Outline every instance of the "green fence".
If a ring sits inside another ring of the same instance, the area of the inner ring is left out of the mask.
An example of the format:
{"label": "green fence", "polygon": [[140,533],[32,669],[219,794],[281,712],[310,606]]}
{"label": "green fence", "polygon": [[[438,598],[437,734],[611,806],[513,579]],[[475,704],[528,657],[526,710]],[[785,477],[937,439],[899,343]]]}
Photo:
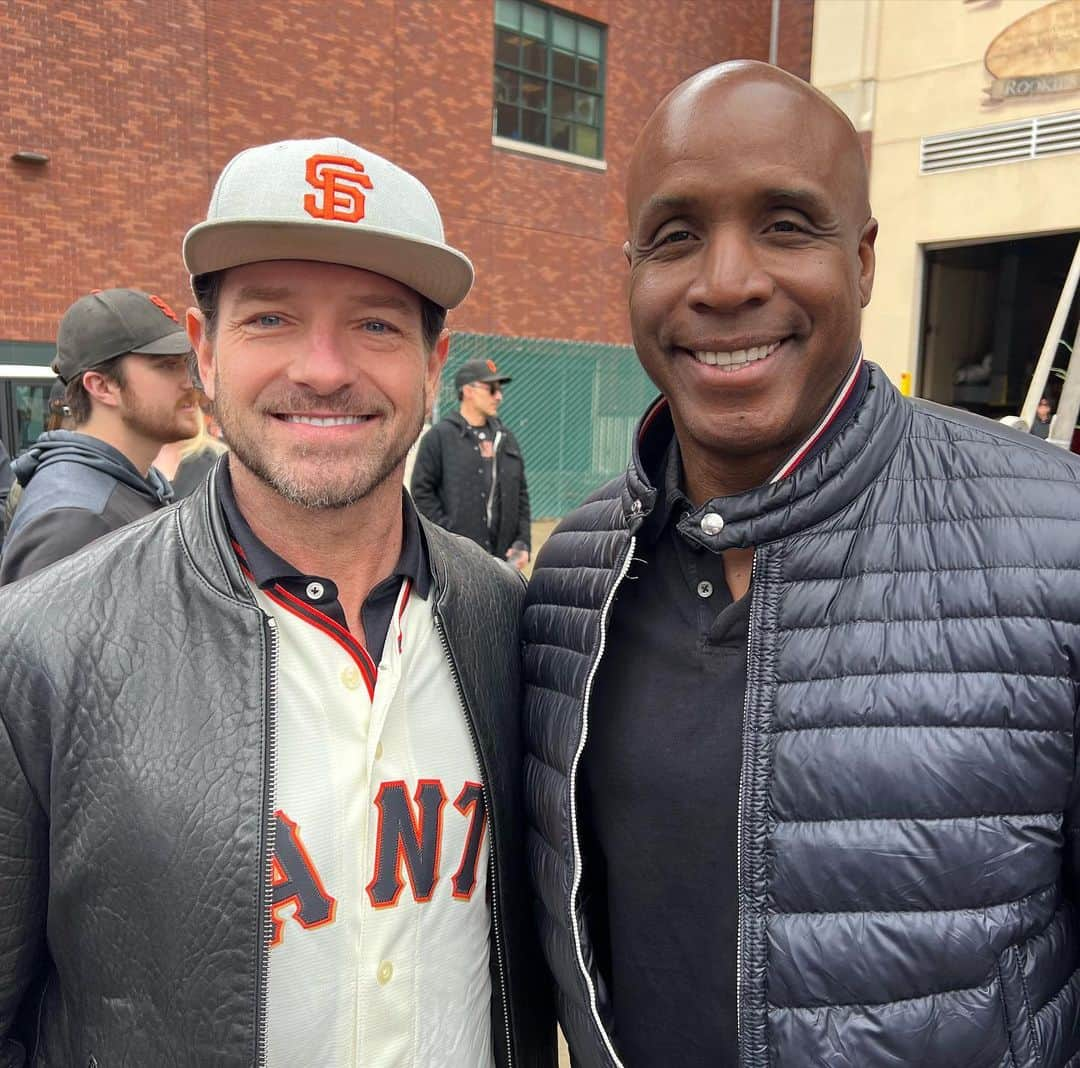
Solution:
{"label": "green fence", "polygon": [[630,346],[459,333],[452,335],[449,359],[443,377],[436,415],[444,415],[458,406],[452,378],[460,363],[472,359],[492,359],[501,372],[512,376],[498,414],[516,434],[523,450],[533,519],[561,517],[594,489],[626,468],[633,430],[644,409],[658,392],[643,372]]}

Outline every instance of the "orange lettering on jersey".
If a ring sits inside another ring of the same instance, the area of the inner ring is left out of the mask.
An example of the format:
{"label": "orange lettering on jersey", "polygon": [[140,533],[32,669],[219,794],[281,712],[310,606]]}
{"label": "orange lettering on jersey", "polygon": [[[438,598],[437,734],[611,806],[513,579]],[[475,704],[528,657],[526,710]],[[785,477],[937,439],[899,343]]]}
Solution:
{"label": "orange lettering on jersey", "polygon": [[318,193],[305,195],[303,205],[306,212],[314,218],[343,222],[355,222],[363,218],[365,213],[365,197],[361,189],[373,189],[372,182],[359,161],[346,157],[323,155],[309,157],[306,167],[306,180]]}
{"label": "orange lettering on jersey", "polygon": [[149,295],[150,302],[160,309],[166,316],[179,324],[179,319],[173,310],[161,297],[154,295]]}

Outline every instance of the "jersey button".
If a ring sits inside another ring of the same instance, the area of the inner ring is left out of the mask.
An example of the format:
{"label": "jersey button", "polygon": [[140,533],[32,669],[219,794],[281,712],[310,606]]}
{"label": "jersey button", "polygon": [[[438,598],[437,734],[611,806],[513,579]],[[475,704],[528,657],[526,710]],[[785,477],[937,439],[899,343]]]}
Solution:
{"label": "jersey button", "polygon": [[713,585],[708,581],[703,581],[697,584],[697,593],[703,600],[711,597],[713,590]]}
{"label": "jersey button", "polygon": [[310,600],[317,601],[323,597],[325,590],[323,584],[318,582],[313,581],[307,585],[305,592],[307,596]]}
{"label": "jersey button", "polygon": [[361,685],[361,674],[358,668],[354,665],[350,665],[343,669],[340,676],[342,684],[349,690],[356,690]]}
{"label": "jersey button", "polygon": [[383,746],[381,742],[377,744],[375,752],[375,760],[381,760],[383,755]]}
{"label": "jersey button", "polygon": [[379,984],[384,986],[390,982],[393,974],[393,967],[392,963],[388,961],[384,961],[380,965],[377,972],[377,980]]}

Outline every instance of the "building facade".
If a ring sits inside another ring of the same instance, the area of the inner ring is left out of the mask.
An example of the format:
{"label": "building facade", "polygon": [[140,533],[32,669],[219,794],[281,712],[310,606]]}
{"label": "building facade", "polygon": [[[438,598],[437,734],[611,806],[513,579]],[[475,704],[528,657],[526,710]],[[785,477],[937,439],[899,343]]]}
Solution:
{"label": "building facade", "polygon": [[[465,250],[476,266],[476,288],[449,322],[456,335],[488,338],[485,351],[499,354],[503,338],[614,346],[630,342],[625,306],[624,181],[633,141],[649,112],[668,90],[698,69],[734,56],[768,59],[809,78],[814,0],[561,0],[558,6],[519,0],[350,0],[331,6],[312,0],[256,6],[218,0],[21,0],[0,9],[0,63],[8,73],[0,113],[0,261],[7,265],[4,299],[0,304],[0,363],[48,363],[59,317],[71,301],[91,289],[129,284],[159,294],[180,311],[191,302],[179,252],[182,236],[205,212],[213,182],[226,161],[248,144],[337,133],[404,165],[428,185],[442,209],[449,242]],[[529,359],[534,397],[516,382],[504,408],[532,462],[552,399],[541,358],[568,348],[532,353],[520,344],[507,348],[517,373]],[[596,485],[609,461],[600,462],[578,479]],[[626,375],[641,384],[637,364],[627,354]],[[603,418],[586,404],[582,419]]]}
{"label": "building facade", "polygon": [[[897,381],[907,378],[916,394],[997,417],[1018,412],[1050,325],[1080,233],[1080,0],[819,0],[815,9],[812,81],[843,107],[859,129],[871,164],[871,203],[880,225],[874,295],[864,320],[865,351]],[[1077,328],[1076,307],[1064,324],[1056,362],[1063,369]]]}

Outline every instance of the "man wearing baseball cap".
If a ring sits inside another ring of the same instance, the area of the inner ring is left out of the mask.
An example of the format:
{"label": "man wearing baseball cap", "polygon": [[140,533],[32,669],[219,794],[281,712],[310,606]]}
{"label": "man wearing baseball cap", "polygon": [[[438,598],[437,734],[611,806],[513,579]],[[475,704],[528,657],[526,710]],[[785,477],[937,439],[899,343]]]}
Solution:
{"label": "man wearing baseball cap", "polygon": [[162,299],[133,289],[110,289],[85,295],[69,308],[60,323],[53,369],[64,384],[74,429],[47,431],[12,465],[22,490],[0,555],[0,585],[15,581],[71,554],[100,537],[150,513],[172,498],[169,484],[151,464],[162,445],[191,436],[197,428],[197,406],[188,368],[191,345],[176,315]]}
{"label": "man wearing baseball cap", "polygon": [[434,523],[473,540],[491,554],[521,569],[528,562],[531,539],[530,507],[521,448],[511,432],[496,416],[509,376],[501,373],[494,361],[478,359],[464,362],[455,375],[454,382],[460,407],[430,429],[420,441],[410,486],[418,510]]}
{"label": "man wearing baseball cap", "polygon": [[[404,459],[430,407],[447,350],[444,313],[465,298],[474,274],[467,257],[446,243],[438,208],[419,180],[359,145],[329,137],[249,148],[228,163],[213,192],[207,219],[188,232],[183,249],[198,304],[186,320],[201,375],[230,451],[193,496],[53,572],[47,587],[33,578],[0,595],[0,1060],[4,1065],[365,1066],[550,1068],[554,1063],[554,1020],[524,872],[517,618],[524,584],[475,546],[419,518],[401,484]],[[35,618],[45,593],[73,607],[60,624]]]}

